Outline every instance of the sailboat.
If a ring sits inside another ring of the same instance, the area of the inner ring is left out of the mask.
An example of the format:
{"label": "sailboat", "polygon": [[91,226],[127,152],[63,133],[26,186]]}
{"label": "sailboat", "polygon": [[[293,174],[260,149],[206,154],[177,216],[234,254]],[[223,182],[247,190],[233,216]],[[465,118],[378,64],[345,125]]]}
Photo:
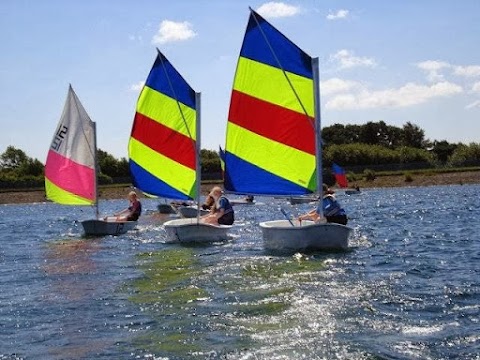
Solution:
{"label": "sailboat", "polygon": [[82,221],[82,225],[86,235],[115,235],[122,234],[135,227],[137,221],[118,221],[114,218],[100,219],[98,205],[97,172],[96,124],[91,120],[74,91],[71,85],[69,85],[68,93],[62,114],[48,152],[45,168],[45,189],[47,199],[59,204],[70,205],[95,205],[95,219]]}
{"label": "sailboat", "polygon": [[[228,192],[275,196],[296,196],[316,193],[321,194],[322,177],[318,59],[312,58],[250,8],[250,15],[237,66],[232,92],[226,134],[224,187]],[[294,222],[288,219],[260,222],[265,249],[269,250],[294,251],[333,249],[347,249],[352,229],[346,226],[332,223]]]}
{"label": "sailboat", "polygon": [[[129,166],[134,186],[146,193],[155,196],[177,200],[188,201],[195,200],[198,206],[200,202],[200,98],[200,93],[196,93],[162,53],[157,48],[157,56],[138,99],[134,121],[129,142]],[[197,212],[196,218],[184,218],[171,220],[164,223],[168,241],[179,242],[214,242],[228,239],[227,231],[232,227],[223,225],[218,226],[202,223]]]}
{"label": "sailboat", "polygon": [[360,194],[361,192],[358,186],[354,188],[347,189],[348,187],[348,180],[344,169],[339,165],[333,162],[332,167],[332,172],[336,180],[336,182],[341,188],[345,188],[345,194],[347,195],[351,195]]}

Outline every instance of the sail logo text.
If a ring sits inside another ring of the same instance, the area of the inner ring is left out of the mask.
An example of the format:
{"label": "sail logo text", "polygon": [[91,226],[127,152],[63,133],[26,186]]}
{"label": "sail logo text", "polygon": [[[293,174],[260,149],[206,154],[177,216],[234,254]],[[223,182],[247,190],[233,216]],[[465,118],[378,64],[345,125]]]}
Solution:
{"label": "sail logo text", "polygon": [[68,131],[68,127],[64,125],[63,125],[58,128],[58,129],[52,142],[51,148],[56,151],[58,151]]}

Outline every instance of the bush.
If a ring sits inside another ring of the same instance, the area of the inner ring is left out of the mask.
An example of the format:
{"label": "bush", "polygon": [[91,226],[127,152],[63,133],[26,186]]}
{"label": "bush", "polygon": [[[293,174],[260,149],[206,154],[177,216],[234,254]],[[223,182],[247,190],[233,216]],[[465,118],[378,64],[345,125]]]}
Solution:
{"label": "bush", "polygon": [[375,171],[368,169],[367,169],[363,172],[366,181],[374,181],[376,177],[376,175]]}
{"label": "bush", "polygon": [[407,172],[403,175],[405,176],[405,180],[403,181],[407,182],[411,182],[413,181],[413,177],[411,173]]}

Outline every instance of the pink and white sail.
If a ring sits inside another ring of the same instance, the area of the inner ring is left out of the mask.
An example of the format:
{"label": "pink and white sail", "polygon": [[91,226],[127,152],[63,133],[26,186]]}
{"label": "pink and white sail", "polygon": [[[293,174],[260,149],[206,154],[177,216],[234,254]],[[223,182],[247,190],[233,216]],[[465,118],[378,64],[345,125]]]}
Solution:
{"label": "pink and white sail", "polygon": [[90,118],[70,85],[64,109],[49,149],[45,167],[45,186],[47,198],[57,203],[69,205],[89,205],[97,203],[96,168],[96,145],[95,124]]}

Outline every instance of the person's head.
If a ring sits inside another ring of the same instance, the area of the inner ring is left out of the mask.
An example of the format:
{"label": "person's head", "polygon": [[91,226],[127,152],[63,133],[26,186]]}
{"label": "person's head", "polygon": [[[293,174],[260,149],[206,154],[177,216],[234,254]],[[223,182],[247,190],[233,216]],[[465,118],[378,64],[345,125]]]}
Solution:
{"label": "person's head", "polygon": [[208,206],[212,206],[214,204],[215,200],[209,193],[206,197],[205,202],[206,205]]}
{"label": "person's head", "polygon": [[129,191],[128,198],[131,201],[133,201],[137,199],[137,195],[135,191],[131,191],[130,193]]}
{"label": "person's head", "polygon": [[323,183],[323,188],[322,186],[324,196],[325,195],[330,194],[334,194],[334,191],[330,189],[329,188],[327,184]]}
{"label": "person's head", "polygon": [[221,188],[218,186],[214,186],[216,187],[213,187],[209,194],[209,195],[215,199],[215,201],[221,196],[223,192]]}

